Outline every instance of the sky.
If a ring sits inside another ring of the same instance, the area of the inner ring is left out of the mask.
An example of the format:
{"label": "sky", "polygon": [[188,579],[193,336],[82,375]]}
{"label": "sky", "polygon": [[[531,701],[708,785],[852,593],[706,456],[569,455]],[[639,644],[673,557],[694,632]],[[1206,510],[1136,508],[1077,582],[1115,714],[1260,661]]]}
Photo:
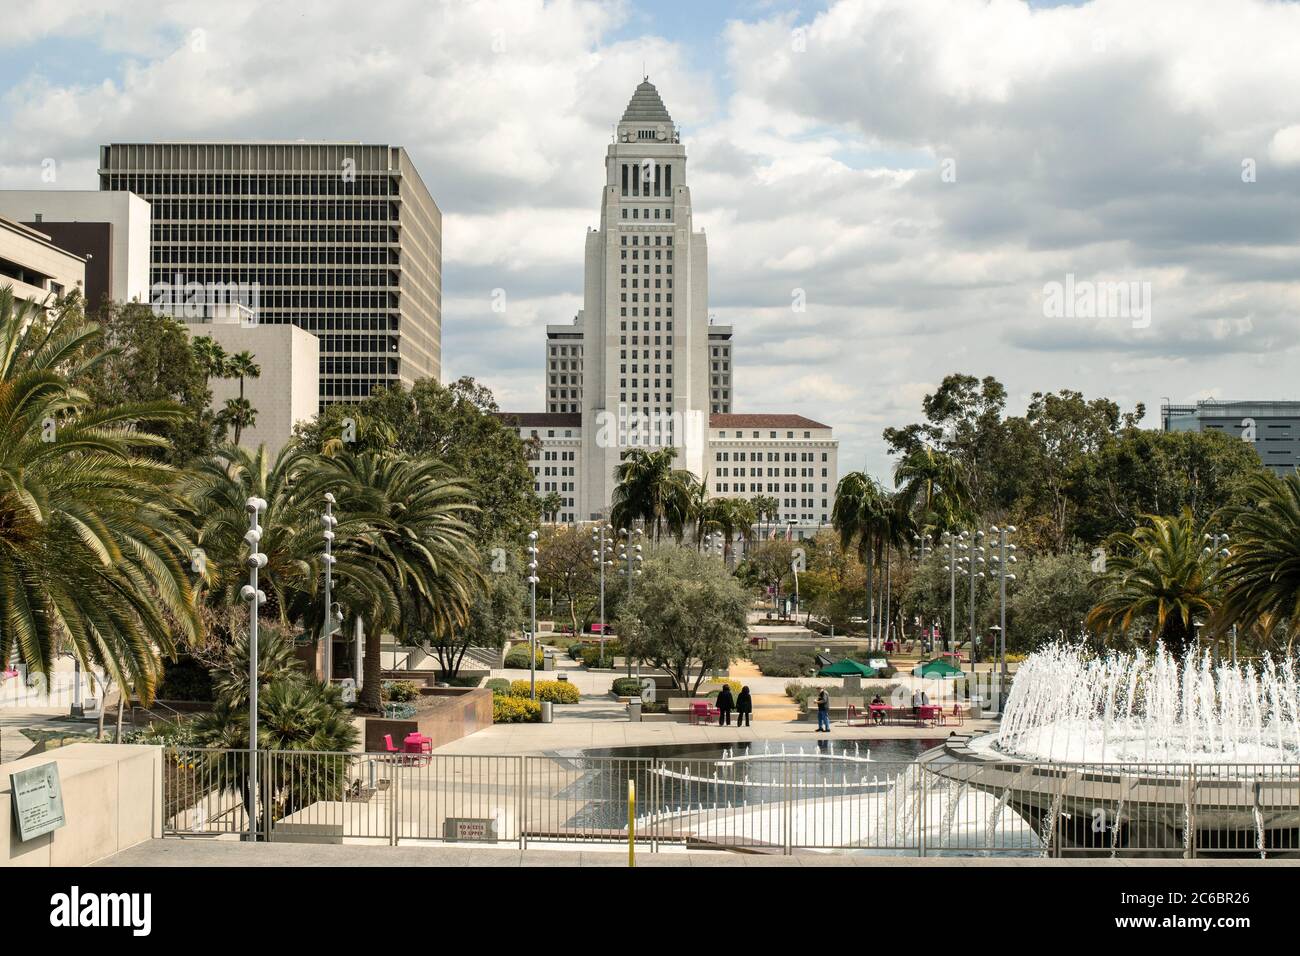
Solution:
{"label": "sky", "polygon": [[310,2],[5,0],[7,26],[0,36],[0,188],[96,188],[97,146],[117,141],[304,138],[403,144],[444,213],[443,379],[470,375],[490,386],[504,410],[542,410],[544,324],[570,321],[581,304],[584,233],[598,222],[604,150],[635,85],[648,72],[684,137],[696,227],[708,235],[710,313],[735,327],[735,412],[796,412],[835,426],[842,472],[863,468],[887,481],[892,467],[880,432],[920,419],[920,400],[951,371],[999,378],[1017,414],[1036,392],[1068,388],[1148,410],[1146,425],[1157,427],[1161,400],[1299,398],[1300,223],[1300,5],[1260,0],[1117,0],[1027,4],[1018,0],[898,0],[583,2],[579,0],[314,0]]}

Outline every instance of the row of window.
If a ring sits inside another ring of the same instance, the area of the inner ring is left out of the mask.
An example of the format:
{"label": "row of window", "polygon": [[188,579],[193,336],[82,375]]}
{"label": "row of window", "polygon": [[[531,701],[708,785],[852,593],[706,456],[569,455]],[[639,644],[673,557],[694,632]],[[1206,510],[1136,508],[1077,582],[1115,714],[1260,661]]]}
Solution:
{"label": "row of window", "polygon": [[356,173],[346,177],[341,166],[339,173],[312,175],[239,174],[149,174],[105,175],[106,189],[129,190],[148,198],[176,195],[226,196],[395,196],[399,195],[398,181],[388,174]]}
{"label": "row of window", "polygon": [[155,264],[177,263],[207,265],[239,264],[258,265],[381,265],[398,266],[400,262],[398,250],[387,246],[251,246],[217,245],[181,246],[154,245],[152,257]]}
{"label": "row of window", "polygon": [[185,222],[153,223],[151,231],[154,245],[173,242],[228,244],[233,243],[292,243],[317,244],[399,243],[399,231],[391,226],[369,225],[322,225],[287,223],[244,223],[227,221],[222,223],[201,223]]}

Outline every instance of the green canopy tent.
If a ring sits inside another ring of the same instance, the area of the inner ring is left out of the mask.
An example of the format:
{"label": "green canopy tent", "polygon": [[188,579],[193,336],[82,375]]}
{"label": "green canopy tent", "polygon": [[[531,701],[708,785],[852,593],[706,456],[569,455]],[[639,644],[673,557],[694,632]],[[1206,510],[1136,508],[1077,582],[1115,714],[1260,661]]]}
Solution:
{"label": "green canopy tent", "polygon": [[912,676],[935,679],[954,678],[964,676],[964,672],[946,661],[937,658],[920,664],[911,671]]}
{"label": "green canopy tent", "polygon": [[871,677],[877,676],[876,670],[858,661],[849,658],[845,658],[816,672],[818,677],[843,677],[848,676]]}
{"label": "green canopy tent", "polygon": [[[965,673],[958,667],[954,666],[941,658],[938,658],[921,663],[910,672],[912,676],[939,681],[964,677]],[[943,695],[935,687],[936,693],[941,699]]]}

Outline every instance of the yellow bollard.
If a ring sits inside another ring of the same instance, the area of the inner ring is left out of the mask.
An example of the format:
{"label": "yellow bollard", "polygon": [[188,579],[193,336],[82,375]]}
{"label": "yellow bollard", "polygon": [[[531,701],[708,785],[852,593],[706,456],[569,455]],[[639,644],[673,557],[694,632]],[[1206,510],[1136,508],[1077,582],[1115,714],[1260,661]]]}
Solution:
{"label": "yellow bollard", "polygon": [[635,783],[633,779],[628,779],[628,853],[629,867],[635,867]]}

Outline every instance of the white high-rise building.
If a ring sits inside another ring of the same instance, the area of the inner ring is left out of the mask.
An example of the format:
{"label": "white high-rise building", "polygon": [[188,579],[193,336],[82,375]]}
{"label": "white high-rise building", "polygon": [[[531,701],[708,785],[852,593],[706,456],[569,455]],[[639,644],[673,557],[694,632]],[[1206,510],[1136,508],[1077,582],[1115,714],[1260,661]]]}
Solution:
{"label": "white high-rise building", "polygon": [[[545,413],[504,413],[524,437],[540,442],[536,469],[538,494],[558,493],[562,500],[559,521],[587,521],[608,511],[620,459],[633,447],[675,447],[678,465],[705,479],[712,494],[720,493],[714,444],[724,440],[729,458],[736,440],[721,424],[733,409],[733,327],[711,324],[708,308],[708,251],[704,230],[695,228],[686,169],[687,158],[680,134],[649,78],[637,86],[606,153],[599,226],[586,234],[583,308],[571,323],[546,326]],[[822,487],[835,484],[835,445],[829,427],[797,416],[762,416],[772,435],[763,434],[764,455],[776,455],[776,446],[787,441],[818,461],[799,460],[807,470],[816,464],[814,480],[801,482],[799,490],[774,494],[802,529],[814,528],[830,519]],[[758,481],[735,482],[727,475],[728,495],[738,494],[741,483],[760,494]]]}

